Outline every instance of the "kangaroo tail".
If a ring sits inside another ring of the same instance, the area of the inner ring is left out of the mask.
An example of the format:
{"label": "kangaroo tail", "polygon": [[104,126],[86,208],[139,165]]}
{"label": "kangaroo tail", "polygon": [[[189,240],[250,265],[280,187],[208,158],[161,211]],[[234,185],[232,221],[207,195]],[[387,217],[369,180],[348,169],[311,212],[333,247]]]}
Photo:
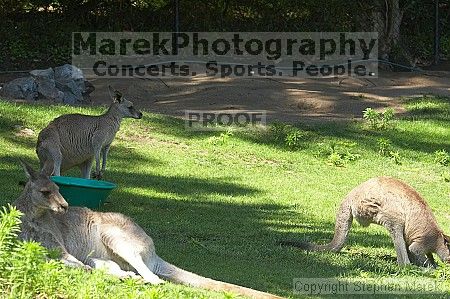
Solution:
{"label": "kangaroo tail", "polygon": [[282,297],[240,286],[224,282],[218,281],[195,274],[179,268],[169,263],[158,257],[154,273],[167,280],[172,282],[206,289],[214,291],[222,291],[235,293],[235,294],[252,298],[265,299],[269,299],[282,298]]}
{"label": "kangaroo tail", "polygon": [[[42,171],[46,166],[47,165],[51,165],[52,169],[54,166],[54,162],[55,162],[51,153],[47,148],[43,147],[37,147],[36,150],[36,152],[40,162],[40,167],[38,168]],[[52,171],[53,174],[54,170],[54,168]]]}
{"label": "kangaroo tail", "polygon": [[36,149],[36,153],[40,161],[40,167],[42,168],[45,162],[49,160],[53,162],[52,156],[50,151],[45,147],[41,145],[44,143],[41,143],[37,145]]}
{"label": "kangaroo tail", "polygon": [[279,242],[283,245],[297,247],[305,250],[312,251],[328,251],[339,252],[343,247],[348,236],[349,230],[350,230],[353,218],[351,206],[351,199],[347,197],[341,204],[338,210],[336,218],[335,229],[334,237],[330,243],[323,245],[319,245],[312,243],[307,242],[289,241],[285,241]]}

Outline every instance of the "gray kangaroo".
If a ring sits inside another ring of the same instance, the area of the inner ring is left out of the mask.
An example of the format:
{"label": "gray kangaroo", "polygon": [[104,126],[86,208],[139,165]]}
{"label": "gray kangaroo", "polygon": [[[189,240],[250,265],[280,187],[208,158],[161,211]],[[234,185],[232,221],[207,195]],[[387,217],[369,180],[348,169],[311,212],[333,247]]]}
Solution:
{"label": "gray kangaroo", "polygon": [[388,177],[380,177],[370,179],[353,189],[342,202],[337,213],[334,237],[330,243],[323,245],[318,245],[306,242],[297,242],[283,241],[282,244],[299,247],[306,250],[315,251],[328,251],[339,252],[343,247],[348,235],[354,217],[362,226],[367,226],[373,223],[384,226],[389,232],[394,243],[397,255],[397,261],[400,266],[412,263],[419,266],[436,267],[432,253],[436,253],[442,261],[450,263],[450,237],[444,234],[437,223],[431,209],[422,197],[411,187],[400,180]]}
{"label": "gray kangaroo", "polygon": [[25,240],[33,240],[39,242],[48,249],[57,248],[62,252],[62,261],[69,266],[97,268],[103,268],[111,274],[121,277],[140,275],[144,281],[153,284],[158,284],[164,282],[161,278],[177,283],[218,291],[229,291],[237,294],[254,298],[282,298],[277,296],[247,288],[203,277],[181,269],[163,260],[156,254],[153,242],[143,229],[126,216],[118,213],[95,212],[87,208],[79,207],[70,207],[58,191],[58,187],[49,178],[53,171],[53,163],[47,161],[39,173],[34,171],[30,166],[22,162],[28,180],[22,193],[14,204],[23,214],[22,218],[20,239]]}
{"label": "gray kangaroo", "polygon": [[[134,108],[133,103],[127,100],[119,91],[115,91],[109,86],[110,92],[114,93],[113,102],[104,114],[97,116],[74,114],[63,115],[55,119],[45,128],[39,133],[36,151],[42,168],[46,161],[54,161],[54,175],[59,176],[64,171],[79,165],[83,177],[89,179],[94,158],[96,163],[95,178],[101,179],[106,167],[107,156],[112,142],[119,128],[123,118],[127,118],[142,119],[142,113]],[[100,170],[100,160],[102,156],[102,164]]]}

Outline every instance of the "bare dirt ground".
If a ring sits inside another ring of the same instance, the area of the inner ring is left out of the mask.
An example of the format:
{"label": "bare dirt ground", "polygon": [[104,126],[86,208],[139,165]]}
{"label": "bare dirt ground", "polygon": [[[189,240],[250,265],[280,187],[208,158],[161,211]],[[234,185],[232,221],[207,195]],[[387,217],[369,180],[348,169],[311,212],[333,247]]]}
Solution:
{"label": "bare dirt ground", "polygon": [[[262,78],[230,78],[224,79],[199,76],[188,78],[167,77],[160,80],[155,78],[147,79],[109,79],[95,78],[90,80],[96,89],[91,95],[93,105],[110,103],[108,84],[120,90],[139,108],[144,108],[153,112],[179,117],[184,117],[184,110],[202,110],[229,111],[237,109],[260,110],[266,110],[269,122],[275,120],[293,122],[307,120],[347,120],[361,117],[363,110],[368,107],[379,109],[390,107],[401,113],[403,109],[401,103],[404,98],[416,97],[426,94],[450,96],[450,72],[430,71],[425,74],[413,73],[381,72],[378,78],[357,79],[353,78],[307,79],[278,78],[274,79]],[[6,82],[6,77],[2,77],[0,82]]]}

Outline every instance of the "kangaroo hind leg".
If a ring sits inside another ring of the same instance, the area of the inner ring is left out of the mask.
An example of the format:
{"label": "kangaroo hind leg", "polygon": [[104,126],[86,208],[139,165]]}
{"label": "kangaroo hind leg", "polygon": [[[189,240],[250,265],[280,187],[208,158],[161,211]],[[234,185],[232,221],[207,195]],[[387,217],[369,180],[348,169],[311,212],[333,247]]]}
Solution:
{"label": "kangaroo hind leg", "polygon": [[102,231],[101,237],[104,245],[116,255],[118,256],[135,269],[138,274],[141,275],[145,282],[152,284],[160,284],[165,282],[151,271],[144,261],[146,253],[145,252],[146,248],[143,248],[141,240],[136,240],[133,236],[133,232],[128,232],[116,227],[112,227]]}
{"label": "kangaroo hind leg", "polygon": [[113,261],[95,258],[90,258],[88,261],[88,265],[92,267],[92,268],[105,270],[108,274],[115,276],[119,278],[128,278],[126,277],[136,278],[137,276],[134,272],[130,271],[126,271],[122,270],[118,264]]}
{"label": "kangaroo hind leg", "polygon": [[408,255],[412,263],[418,266],[423,267],[436,267],[436,264],[432,255],[433,254],[425,254],[425,251],[420,243],[416,242],[414,242],[408,246]]}

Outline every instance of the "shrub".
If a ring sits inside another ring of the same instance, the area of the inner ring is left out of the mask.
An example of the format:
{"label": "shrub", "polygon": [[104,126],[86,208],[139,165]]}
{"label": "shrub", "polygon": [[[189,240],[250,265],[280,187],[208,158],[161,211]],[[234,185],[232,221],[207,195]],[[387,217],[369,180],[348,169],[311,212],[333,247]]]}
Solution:
{"label": "shrub", "polygon": [[276,122],[269,124],[269,130],[273,139],[277,141],[279,141],[284,140],[285,136],[285,132],[287,125],[282,123]]}
{"label": "shrub", "polygon": [[299,149],[302,145],[302,143],[307,135],[307,132],[301,130],[291,125],[275,122],[275,123],[270,124],[269,129],[273,140],[277,142],[281,142],[288,148],[294,150]]}
{"label": "shrub", "polygon": [[20,219],[21,213],[17,209],[9,207],[9,213],[4,206],[0,213],[0,278],[4,279],[3,275],[4,275],[9,262],[9,258],[12,250],[16,244],[16,237],[20,229]]}
{"label": "shrub", "polygon": [[378,130],[382,130],[386,129],[391,125],[392,121],[394,118],[394,111],[391,107],[382,112],[379,112],[371,108],[366,108],[363,112],[363,119],[368,122],[369,127],[372,129]]}
{"label": "shrub", "polygon": [[318,156],[325,156],[327,164],[330,165],[340,167],[345,167],[348,162],[354,161],[360,158],[361,156],[359,153],[355,152],[354,147],[358,144],[351,142],[335,142],[330,145],[323,148],[315,155]]}
{"label": "shrub", "polygon": [[218,136],[213,136],[209,138],[208,137],[208,142],[214,145],[223,145],[227,143],[228,143],[228,141],[234,134],[232,130],[228,128],[226,132],[219,133],[221,134]]}
{"label": "shrub", "polygon": [[328,157],[327,159],[327,163],[330,165],[331,165],[339,167],[344,167],[346,163],[346,162],[343,156],[340,154],[336,152],[332,152]]}
{"label": "shrub", "polygon": [[23,242],[18,240],[17,236],[19,232],[21,212],[10,206],[7,210],[4,206],[0,213],[0,297],[17,298],[35,298],[38,294],[55,293],[59,287],[59,283],[54,283],[62,278],[61,271],[63,267],[61,263],[57,261],[51,261],[47,262],[46,257],[48,253],[46,249],[36,242]]}
{"label": "shrub", "polygon": [[399,152],[400,151],[389,151],[389,156],[394,163],[399,165],[402,164],[402,158]]}
{"label": "shrub", "polygon": [[391,142],[387,139],[383,138],[379,138],[377,141],[378,149],[378,153],[382,156],[389,156],[390,151],[392,147]]}
{"label": "shrub", "polygon": [[20,220],[21,212],[10,206],[9,209],[4,208],[0,213],[1,218],[0,225],[0,278],[1,284],[0,294],[12,298],[24,298],[32,295],[29,288],[41,285],[43,267],[46,263],[46,250],[39,244],[35,242],[22,242],[17,239],[20,226]]}
{"label": "shrub", "polygon": [[450,182],[450,171],[445,171],[441,173],[441,177],[444,181],[445,182]]}
{"label": "shrub", "polygon": [[292,149],[298,149],[301,145],[301,143],[303,139],[304,136],[305,138],[305,133],[300,130],[295,128],[291,128],[289,132],[286,135],[284,140],[286,146]]}
{"label": "shrub", "polygon": [[444,166],[448,166],[450,163],[450,156],[447,152],[446,150],[442,149],[443,150],[435,151],[434,156],[434,162],[440,165]]}

